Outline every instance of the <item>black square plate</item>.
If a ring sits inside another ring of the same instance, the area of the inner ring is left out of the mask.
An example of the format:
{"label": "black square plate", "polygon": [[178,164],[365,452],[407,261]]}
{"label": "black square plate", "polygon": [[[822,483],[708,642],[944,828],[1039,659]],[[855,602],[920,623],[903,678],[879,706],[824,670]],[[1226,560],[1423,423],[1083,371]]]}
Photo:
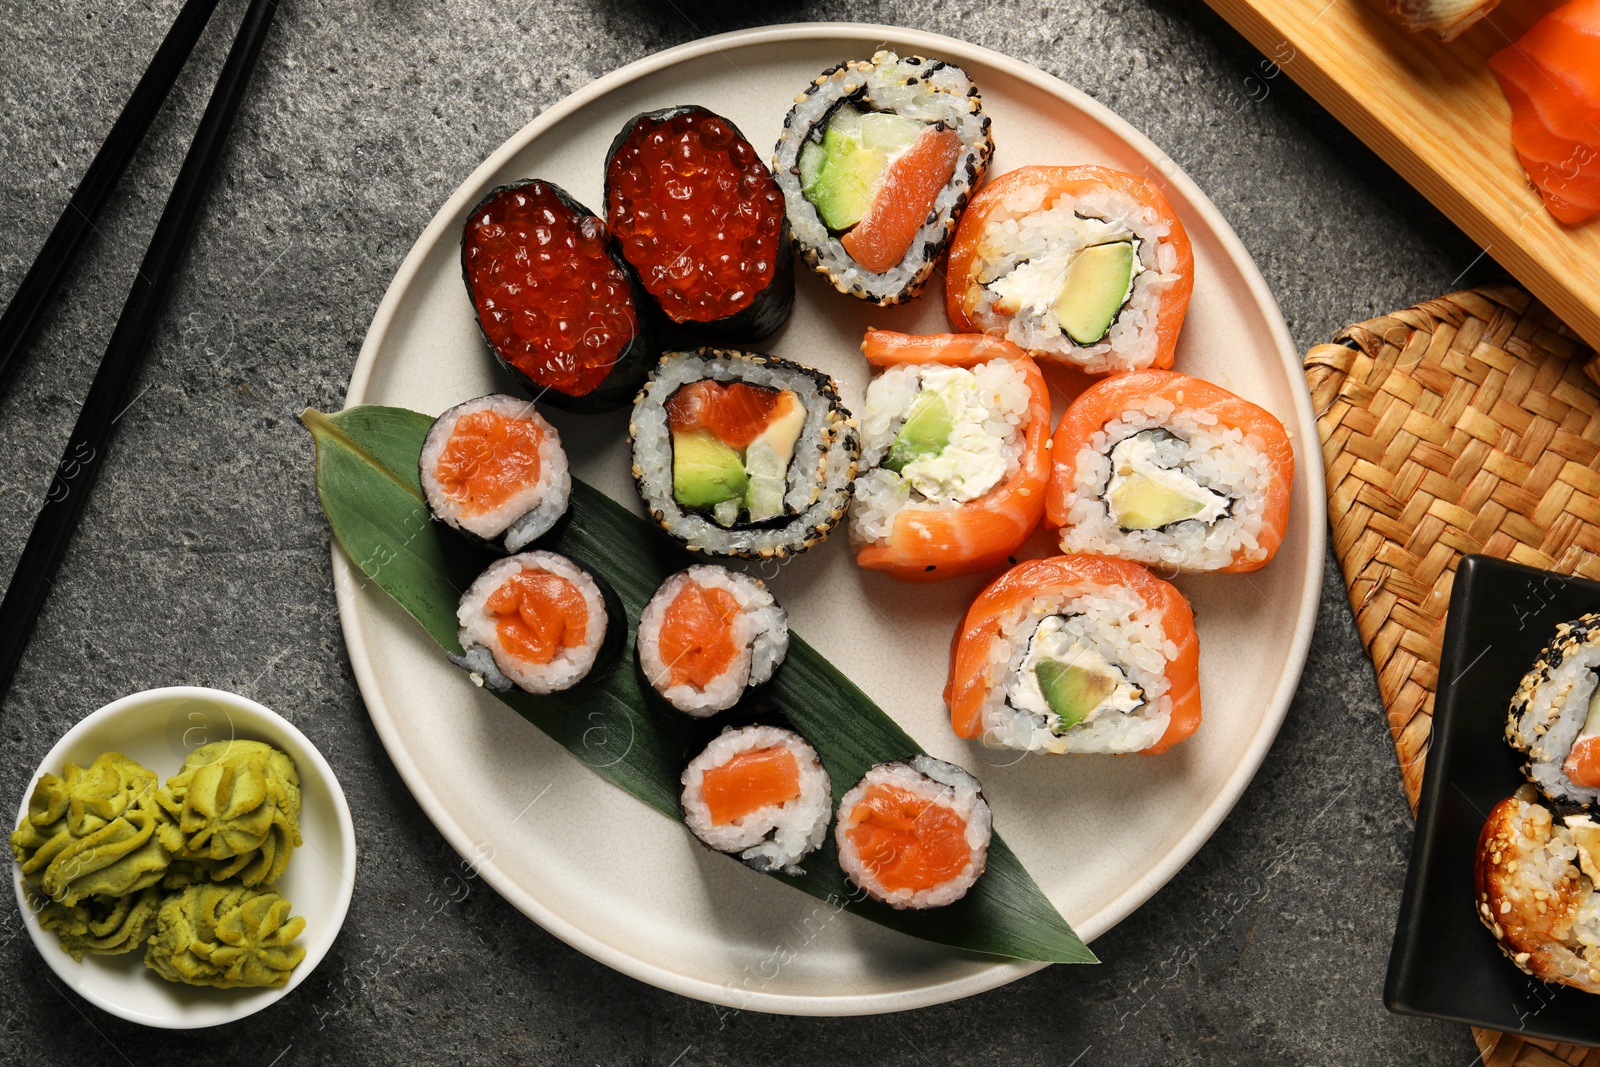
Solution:
{"label": "black square plate", "polygon": [[1561,623],[1600,609],[1600,584],[1480,556],[1467,556],[1459,565],[1448,612],[1434,715],[1413,844],[1385,986],[1385,1004],[1391,1011],[1451,1019],[1482,1027],[1580,1044],[1600,1044],[1600,997],[1529,978],[1506,959],[1475,913],[1473,864],[1478,836],[1491,808],[1523,784],[1517,755],[1503,740],[1509,701],[1523,676]]}

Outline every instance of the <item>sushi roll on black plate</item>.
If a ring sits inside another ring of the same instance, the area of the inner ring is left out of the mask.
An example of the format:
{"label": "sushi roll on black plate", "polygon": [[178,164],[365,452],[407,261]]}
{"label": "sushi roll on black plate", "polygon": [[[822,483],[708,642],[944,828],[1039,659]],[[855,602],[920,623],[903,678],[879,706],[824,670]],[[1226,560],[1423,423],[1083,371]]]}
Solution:
{"label": "sushi roll on black plate", "polygon": [[436,420],[426,436],[419,463],[420,482],[432,517],[474,539],[515,553],[551,531],[567,512],[572,487],[568,464],[558,433],[535,409],[531,401],[495,394],[473,399],[448,410]]}
{"label": "sushi roll on black plate", "polygon": [[672,575],[661,585],[640,613],[637,643],[638,663],[647,681],[668,704],[690,716],[707,717],[736,706],[750,690],[769,681],[789,650],[787,614],[760,580],[719,566],[698,564]]}
{"label": "sushi roll on black plate", "polygon": [[606,670],[620,652],[627,623],[620,601],[610,587],[572,559],[550,551],[532,551],[508,557],[491,564],[463,594],[458,609],[458,639],[465,652],[449,659],[471,673],[478,683],[502,692],[514,687],[536,695],[565,691]]}
{"label": "sushi roll on black plate", "polygon": [[681,801],[686,824],[695,837],[714,850],[732,854],[756,870],[797,875],[804,873],[798,862],[823,844],[831,814],[831,784],[815,750],[795,731],[775,726],[758,725],[726,729],[691,760],[683,773]]}
{"label": "sushi roll on black plate", "polygon": [[469,213],[462,237],[462,270],[479,325],[499,362],[528,385],[537,400],[574,411],[605,411],[622,407],[636,391],[658,349],[646,297],[600,217],[548,181],[532,180],[494,189]]}
{"label": "sushi roll on black plate", "polygon": [[787,320],[794,302],[794,280],[784,197],[766,164],[732,122],[699,106],[678,106],[641,114],[627,122],[608,152],[605,173],[606,216],[623,254],[637,272],[651,299],[671,324],[726,342],[755,342],[773,333]]}
{"label": "sushi roll on black plate", "polygon": [[985,173],[994,147],[976,88],[960,68],[940,60],[880,51],[871,60],[846,62],[819,75],[793,105],[775,150],[774,169],[784,196],[793,240],[803,259],[842,292],[879,305],[895,305],[919,294],[950,240],[963,206]]}
{"label": "sushi roll on black plate", "polygon": [[1600,614],[1589,614],[1557,627],[1555,639],[1543,650],[1521,682],[1511,701],[1506,737],[1509,744],[1527,757],[1523,769],[1526,778],[1552,801],[1591,806],[1600,800],[1600,673]]}
{"label": "sushi roll on black plate", "polygon": [[630,422],[634,479],[653,519],[693,552],[748,558],[785,558],[821,542],[843,517],[849,503],[859,451],[857,427],[840,401],[835,383],[825,374],[773,356],[717,348],[665,354],[636,401]]}

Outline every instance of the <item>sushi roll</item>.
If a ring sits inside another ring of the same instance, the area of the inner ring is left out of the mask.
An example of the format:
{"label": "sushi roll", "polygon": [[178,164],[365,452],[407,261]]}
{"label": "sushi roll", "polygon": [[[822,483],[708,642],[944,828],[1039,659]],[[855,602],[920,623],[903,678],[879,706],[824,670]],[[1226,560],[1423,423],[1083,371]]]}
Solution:
{"label": "sushi roll", "polygon": [[716,349],[665,354],[638,397],[630,422],[634,478],[652,518],[688,549],[722,557],[785,558],[821,542],[841,520],[848,506],[859,451],[857,431],[830,377],[795,363],[762,354]]}
{"label": "sushi roll", "polygon": [[1047,516],[1060,530],[1061,551],[1139,561],[1167,572],[1254,571],[1268,564],[1279,546],[1287,526],[1294,457],[1284,425],[1269,412],[1203,380],[1168,371],[1146,370],[1113,376],[1090,387],[1071,403],[1055,433],[1052,452],[1053,476],[1047,499]]}
{"label": "sushi roll", "polygon": [[1176,588],[1135,563],[1080,556],[1064,556],[1018,563],[979,594],[957,632],[945,695],[956,734],[991,746],[1052,753],[1160,753],[1193,734],[1200,724],[1199,647],[1191,606]]}
{"label": "sushi roll", "polygon": [[639,662],[647,681],[670,705],[691,716],[706,717],[735,706],[749,690],[768,682],[788,651],[788,616],[758,579],[715,565],[696,565],[672,575],[657,589],[640,614],[637,643]]}
{"label": "sushi roll", "polygon": [[1600,827],[1588,815],[1555,816],[1527,785],[1492,809],[1480,835],[1474,866],[1477,913],[1504,953],[1519,969],[1540,980],[1571,986],[1589,993],[1600,993],[1600,866]]}
{"label": "sushi roll", "polygon": [[501,365],[528,385],[536,399],[573,411],[607,411],[622,407],[638,388],[658,350],[649,316],[644,313],[647,298],[616,248],[603,220],[552,183],[532,180],[494,189],[469,213],[462,237],[462,270],[480,329]]}
{"label": "sushi roll", "polygon": [[1550,800],[1588,806],[1600,802],[1600,673],[1600,614],[1589,614],[1558,626],[1554,640],[1542,651],[1512,697],[1506,732],[1507,743],[1527,757],[1523,767],[1524,776]]}
{"label": "sushi roll", "polygon": [[629,121],[614,140],[605,163],[606,216],[626,259],[634,267],[651,299],[671,323],[727,342],[754,342],[769,336],[786,322],[794,302],[794,276],[783,197],[770,170],[732,122],[699,106],[680,106],[644,113]]}
{"label": "sushi roll", "polygon": [[687,827],[696,838],[714,850],[731,854],[758,871],[802,875],[799,861],[819,847],[825,839],[832,808],[831,782],[814,749],[796,732],[772,726],[760,725],[725,730],[691,761],[683,772],[681,802]]}
{"label": "sushi roll", "polygon": [[566,691],[601,671],[619,653],[627,622],[615,593],[579,563],[550,551],[530,551],[494,562],[474,581],[461,598],[458,610],[458,639],[464,651],[448,658],[473,675],[474,681],[502,692],[514,687],[536,695]]}
{"label": "sushi roll", "polygon": [[1141,177],[1097,166],[1028,167],[1003,174],[985,187],[963,214],[951,248],[946,285],[947,316],[958,331],[1002,335],[1041,359],[1056,360],[1094,374],[1170,366],[1193,286],[1193,255],[1187,232],[1161,191]]}
{"label": "sushi roll", "polygon": [[476,539],[515,553],[550,531],[567,511],[572,487],[568,463],[557,432],[527,401],[499,393],[470,400],[447,411],[436,420],[424,440],[418,473],[430,513],[437,521]]}
{"label": "sushi roll", "polygon": [[992,833],[992,815],[977,780],[962,768],[923,754],[874,766],[840,800],[835,835],[840,866],[852,882],[872,898],[896,908],[925,909],[947,905],[963,897],[984,872]]}
{"label": "sushi roll", "polygon": [[828,278],[839,291],[886,307],[908,300],[920,293],[948,244],[960,211],[986,171],[994,146],[976,87],[960,68],[940,60],[880,51],[868,61],[848,61],[820,74],[794,103],[775,151],[774,166],[797,249],[808,265]]}
{"label": "sushi roll", "polygon": [[862,347],[868,361],[885,369],[867,388],[861,428],[862,453],[853,506],[851,531],[860,567],[885,571],[899,580],[922,581],[953,577],[1001,565],[1027,539],[1042,518],[1049,471],[1050,397],[1040,369],[1016,345],[975,335],[913,336],[869,329]]}

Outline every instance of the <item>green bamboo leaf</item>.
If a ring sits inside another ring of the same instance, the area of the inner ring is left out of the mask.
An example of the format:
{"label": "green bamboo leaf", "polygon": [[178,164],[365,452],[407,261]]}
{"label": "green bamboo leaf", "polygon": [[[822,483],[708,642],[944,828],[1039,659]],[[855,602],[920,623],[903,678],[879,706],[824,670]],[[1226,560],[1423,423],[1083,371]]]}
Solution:
{"label": "green bamboo leaf", "polygon": [[[585,563],[612,585],[625,607],[629,627],[624,655],[616,667],[565,695],[495,694],[606,779],[675,821],[679,821],[679,775],[685,762],[707,739],[704,726],[652,711],[633,663],[634,626],[644,604],[666,576],[697,561],[646,521],[581,481],[574,480],[571,519],[540,545]],[[352,562],[417,620],[444,650],[458,651],[455,614],[460,593],[492,558],[429,520],[418,480],[419,453],[432,418],[403,409],[367,406],[328,415],[308,409],[301,417],[316,442],[318,493],[336,539]],[[997,834],[991,844],[987,872],[960,902],[932,912],[898,911],[863,897],[840,870],[832,839],[804,862],[805,876],[772,876],[831,904],[916,937],[981,954],[1049,962],[1097,962]],[[761,698],[787,718],[815,746],[833,782],[835,803],[871,765],[923,751],[871,699],[801,639],[793,635],[787,660]]]}

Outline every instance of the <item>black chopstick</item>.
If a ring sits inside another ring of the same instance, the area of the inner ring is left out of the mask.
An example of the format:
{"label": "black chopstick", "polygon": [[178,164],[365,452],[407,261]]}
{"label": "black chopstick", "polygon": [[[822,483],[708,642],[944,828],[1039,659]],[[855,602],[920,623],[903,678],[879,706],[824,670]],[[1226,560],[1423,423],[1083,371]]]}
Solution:
{"label": "black chopstick", "polygon": [[137,150],[213,12],[219,0],[187,0],[107,136],[0,319],[0,390],[7,379],[7,370],[24,343],[40,313],[54,293],[96,216]]}
{"label": "black chopstick", "polygon": [[116,422],[127,404],[153,329],[181,259],[276,8],[277,0],[251,0],[141,265],[51,485],[0,606],[0,697],[3,701],[100,465]]}

